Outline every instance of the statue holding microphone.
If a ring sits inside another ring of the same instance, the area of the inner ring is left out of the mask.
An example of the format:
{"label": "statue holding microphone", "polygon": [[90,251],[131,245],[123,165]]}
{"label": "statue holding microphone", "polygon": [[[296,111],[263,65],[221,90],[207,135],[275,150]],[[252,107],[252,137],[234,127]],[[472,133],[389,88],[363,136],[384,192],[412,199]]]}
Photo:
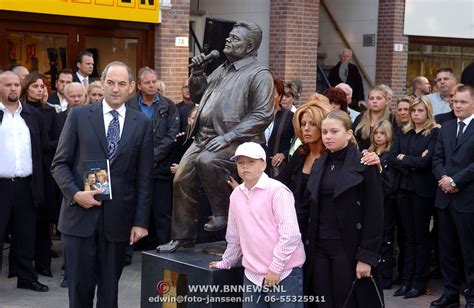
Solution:
{"label": "statue holding microphone", "polygon": [[192,70],[189,82],[189,87],[192,101],[200,103],[194,124],[188,137],[194,136],[194,141],[181,160],[173,182],[173,204],[171,234],[171,242],[158,246],[157,250],[163,252],[172,252],[181,247],[194,247],[197,231],[198,203],[200,183],[208,198],[213,214],[203,228],[208,231],[216,231],[226,227],[231,188],[227,183],[230,175],[235,173],[235,165],[230,159],[240,143],[252,141],[259,143],[264,143],[264,131],[273,119],[273,78],[271,72],[258,64],[256,56],[262,39],[262,31],[256,24],[239,21],[234,26],[228,37],[223,51],[227,60],[206,78],[204,73],[205,65],[217,55],[212,53],[207,56],[201,54],[193,58],[191,64]]}

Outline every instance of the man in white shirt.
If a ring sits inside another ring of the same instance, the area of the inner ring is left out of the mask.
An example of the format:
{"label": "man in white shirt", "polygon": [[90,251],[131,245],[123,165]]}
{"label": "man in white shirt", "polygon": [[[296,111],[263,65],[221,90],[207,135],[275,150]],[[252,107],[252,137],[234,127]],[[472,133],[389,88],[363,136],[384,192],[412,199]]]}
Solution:
{"label": "man in white shirt", "polygon": [[10,71],[0,73],[0,195],[2,199],[0,209],[0,270],[3,250],[3,242],[8,223],[11,228],[12,242],[11,247],[15,253],[13,259],[18,278],[16,287],[44,293],[50,289],[46,286],[40,283],[33,266],[35,238],[36,207],[44,201],[43,152],[47,150],[47,133],[41,116],[37,111],[26,104],[22,104],[19,100],[21,89],[19,76]]}
{"label": "man in white shirt", "polygon": [[436,84],[439,91],[426,96],[430,99],[433,109],[433,115],[437,116],[436,115],[444,113],[450,112],[451,110],[449,103],[449,89],[457,83],[456,79],[451,68],[442,68],[437,71],[436,78]]}

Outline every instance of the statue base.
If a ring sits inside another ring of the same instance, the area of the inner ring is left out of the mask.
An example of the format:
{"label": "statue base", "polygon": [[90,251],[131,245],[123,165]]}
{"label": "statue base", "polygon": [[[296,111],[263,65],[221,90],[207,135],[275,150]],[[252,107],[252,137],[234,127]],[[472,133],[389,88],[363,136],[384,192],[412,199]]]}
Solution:
{"label": "statue base", "polygon": [[226,247],[226,243],[224,242],[219,242],[215,243],[211,243],[207,245],[203,248],[203,252],[206,254],[215,256],[222,257],[225,251]]}
{"label": "statue base", "polygon": [[[219,260],[215,255],[204,254],[203,249],[211,244],[209,243],[197,245],[193,248],[181,248],[172,253],[159,253],[155,251],[146,251],[142,253],[141,303],[141,307],[162,307],[166,308],[179,307],[241,307],[242,291],[239,287],[243,284],[244,269],[240,265],[229,270],[223,270],[208,268],[209,262]],[[211,245],[225,248],[225,242],[215,242]]]}

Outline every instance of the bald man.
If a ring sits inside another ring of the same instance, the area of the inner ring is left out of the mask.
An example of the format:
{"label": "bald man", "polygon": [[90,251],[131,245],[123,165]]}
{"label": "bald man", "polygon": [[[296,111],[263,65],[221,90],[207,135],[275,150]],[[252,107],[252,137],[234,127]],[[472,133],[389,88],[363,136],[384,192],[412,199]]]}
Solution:
{"label": "bald man", "polygon": [[412,81],[412,86],[413,94],[416,98],[417,97],[430,94],[431,88],[431,87],[430,83],[426,77],[422,76],[416,76]]}

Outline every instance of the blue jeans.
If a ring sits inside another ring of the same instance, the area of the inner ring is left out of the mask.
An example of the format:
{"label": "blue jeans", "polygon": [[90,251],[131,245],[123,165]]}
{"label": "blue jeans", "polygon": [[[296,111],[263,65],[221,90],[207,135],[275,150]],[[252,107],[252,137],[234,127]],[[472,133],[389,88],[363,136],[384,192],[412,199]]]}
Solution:
{"label": "blue jeans", "polygon": [[254,284],[244,276],[244,285],[247,289],[243,293],[243,308],[275,307],[284,308],[300,308],[304,307],[304,303],[300,301],[303,294],[303,273],[302,268],[293,268],[290,274],[278,284],[278,286],[274,288],[257,286]]}

